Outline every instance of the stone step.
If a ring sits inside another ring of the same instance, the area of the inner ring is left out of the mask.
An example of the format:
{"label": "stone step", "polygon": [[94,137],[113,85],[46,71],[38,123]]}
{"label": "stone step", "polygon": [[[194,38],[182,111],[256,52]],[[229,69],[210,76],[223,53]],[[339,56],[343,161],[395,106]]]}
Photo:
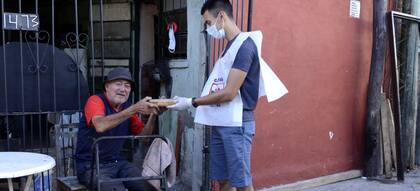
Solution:
{"label": "stone step", "polygon": [[57,190],[60,191],[88,191],[88,189],[84,186],[79,183],[76,176],[70,176],[66,177],[58,177],[57,180]]}

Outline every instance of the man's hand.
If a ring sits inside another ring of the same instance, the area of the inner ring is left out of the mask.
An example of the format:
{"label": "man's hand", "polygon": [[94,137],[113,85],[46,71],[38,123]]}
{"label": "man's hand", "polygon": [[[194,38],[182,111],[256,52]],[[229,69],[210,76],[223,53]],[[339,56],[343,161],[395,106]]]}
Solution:
{"label": "man's hand", "polygon": [[95,128],[96,131],[100,133],[105,132],[111,129],[116,127],[120,124],[134,115],[135,115],[139,113],[147,115],[150,114],[154,114],[153,116],[157,115],[160,111],[159,112],[159,107],[155,104],[148,102],[151,98],[147,97],[132,105],[128,108],[127,109],[117,113],[106,116],[94,116],[92,119],[92,123]]}
{"label": "man's hand", "polygon": [[148,101],[153,98],[150,97],[146,97],[144,98],[135,104],[131,106],[133,107],[135,113],[139,113],[148,115],[149,114],[156,114],[156,116],[159,112],[159,108],[158,105],[148,102]]}
{"label": "man's hand", "polygon": [[180,97],[175,96],[173,99],[177,102],[175,105],[167,106],[168,109],[171,109],[179,111],[189,109],[191,106],[192,108],[192,98]]}

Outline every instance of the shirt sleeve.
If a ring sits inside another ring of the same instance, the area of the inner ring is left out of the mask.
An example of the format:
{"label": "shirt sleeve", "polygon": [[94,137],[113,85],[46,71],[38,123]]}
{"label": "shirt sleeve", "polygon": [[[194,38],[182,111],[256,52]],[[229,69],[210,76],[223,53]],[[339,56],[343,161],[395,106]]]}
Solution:
{"label": "shirt sleeve", "polygon": [[94,116],[105,116],[105,106],[103,102],[99,96],[95,95],[90,97],[89,98],[86,103],[84,110],[85,110],[85,115],[87,126],[91,128],[93,127],[92,122],[93,121],[91,121]]}
{"label": "shirt sleeve", "polygon": [[239,49],[233,64],[232,67],[233,68],[241,70],[247,73],[248,73],[249,70],[254,60],[254,58],[258,53],[257,54],[257,49],[255,44],[251,38],[246,39]]}
{"label": "shirt sleeve", "polygon": [[142,121],[139,117],[140,116],[136,115],[130,118],[131,125],[130,126],[130,130],[133,135],[137,135],[140,134],[144,127],[144,123]]}

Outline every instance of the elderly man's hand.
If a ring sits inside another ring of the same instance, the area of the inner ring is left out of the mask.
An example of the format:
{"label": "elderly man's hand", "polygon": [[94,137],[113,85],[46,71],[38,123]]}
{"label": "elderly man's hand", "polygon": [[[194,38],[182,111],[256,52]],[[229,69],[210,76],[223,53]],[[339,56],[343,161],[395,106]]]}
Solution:
{"label": "elderly man's hand", "polygon": [[153,98],[150,97],[146,97],[144,98],[135,104],[133,106],[136,112],[136,113],[147,114],[145,115],[152,114],[158,115],[160,111],[158,105],[148,102],[148,101]]}

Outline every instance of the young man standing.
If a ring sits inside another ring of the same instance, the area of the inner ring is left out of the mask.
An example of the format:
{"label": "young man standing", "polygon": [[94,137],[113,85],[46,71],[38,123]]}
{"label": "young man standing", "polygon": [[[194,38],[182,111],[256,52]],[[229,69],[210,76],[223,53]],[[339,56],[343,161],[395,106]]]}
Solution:
{"label": "young man standing", "polygon": [[212,126],[212,134],[210,152],[210,175],[212,180],[218,181],[222,190],[253,190],[250,164],[252,141],[255,131],[255,126],[254,111],[256,107],[259,95],[260,73],[260,64],[257,46],[252,38],[246,35],[241,35],[241,31],[234,21],[232,4],[227,0],[207,0],[202,7],[201,13],[205,21],[207,34],[217,39],[225,38],[229,42],[222,55],[216,63],[201,96],[196,98],[174,97],[178,104],[168,107],[169,109],[182,110],[192,107],[197,107],[196,118],[196,122],[199,123]]}

